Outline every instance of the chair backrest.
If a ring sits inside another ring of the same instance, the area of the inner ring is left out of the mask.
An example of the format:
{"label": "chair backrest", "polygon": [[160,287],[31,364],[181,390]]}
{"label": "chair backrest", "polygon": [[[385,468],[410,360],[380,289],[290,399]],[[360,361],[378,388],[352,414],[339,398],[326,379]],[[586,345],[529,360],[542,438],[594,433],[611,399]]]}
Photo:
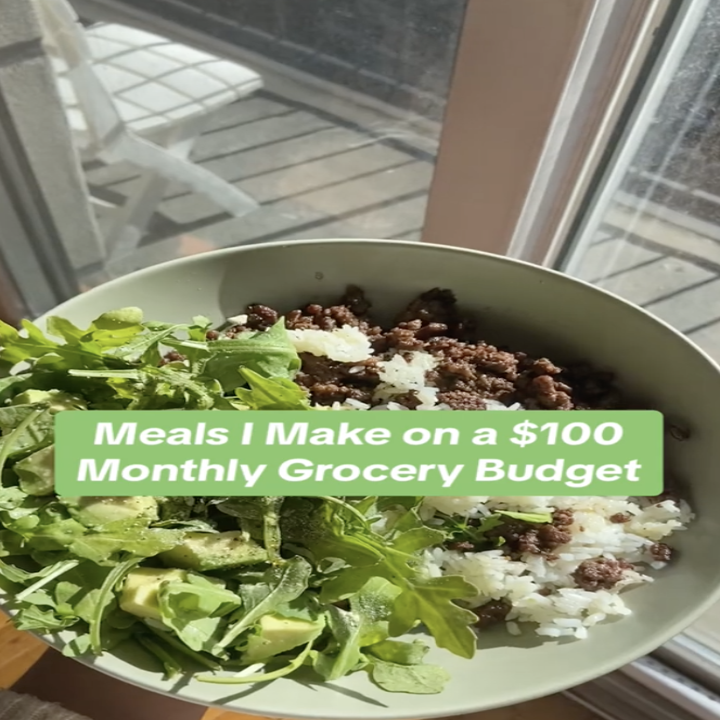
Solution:
{"label": "chair backrest", "polygon": [[90,48],[78,16],[67,0],[33,0],[42,27],[44,45],[50,56],[61,63],[61,67],[56,69],[58,73],[58,82],[66,81],[70,83],[79,109],[83,116],[89,137],[89,144],[103,147],[109,139],[125,129],[124,123],[109,92],[96,73]]}

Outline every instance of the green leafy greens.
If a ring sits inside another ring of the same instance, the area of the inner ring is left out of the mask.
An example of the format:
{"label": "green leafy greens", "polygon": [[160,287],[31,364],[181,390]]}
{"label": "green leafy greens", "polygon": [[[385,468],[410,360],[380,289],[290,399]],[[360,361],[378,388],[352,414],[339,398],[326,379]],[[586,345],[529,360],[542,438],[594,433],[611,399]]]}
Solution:
{"label": "green leafy greens", "polygon": [[[122,643],[136,643],[168,677],[201,671],[200,681],[230,684],[266,682],[305,669],[330,682],[355,672],[366,672],[372,681],[389,692],[440,693],[449,679],[444,669],[423,662],[429,647],[421,641],[406,642],[398,638],[422,626],[439,647],[470,659],[476,649],[475,614],[462,605],[478,592],[460,576],[431,577],[425,570],[423,552],[471,529],[454,526],[429,527],[420,520],[420,498],[58,498],[54,492],[53,415],[63,411],[170,409],[238,411],[313,410],[306,391],[294,381],[301,364],[282,320],[267,330],[217,336],[209,319],[197,316],[189,323],[146,322],[138,308],[126,308],[102,314],[84,329],[59,316],[47,319],[46,332],[27,320],[19,330],[0,322],[0,581],[19,628],[46,634],[70,630],[64,652],[68,656],[107,652]],[[380,532],[371,521],[391,507],[396,519]],[[472,530],[475,540],[503,520],[498,514]],[[523,519],[529,522],[547,522],[541,516]],[[182,555],[182,568],[173,561]]]}

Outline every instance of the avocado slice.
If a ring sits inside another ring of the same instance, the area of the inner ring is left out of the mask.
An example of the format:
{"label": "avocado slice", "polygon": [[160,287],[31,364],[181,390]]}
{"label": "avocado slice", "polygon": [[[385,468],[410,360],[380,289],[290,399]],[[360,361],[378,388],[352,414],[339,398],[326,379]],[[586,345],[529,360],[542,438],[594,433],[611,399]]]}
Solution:
{"label": "avocado slice", "polygon": [[248,664],[266,661],[270,658],[289,651],[299,646],[304,645],[320,635],[325,626],[325,616],[320,616],[315,620],[308,620],[288,618],[273,614],[269,614],[260,618],[255,633],[249,637],[242,661]]}
{"label": "avocado slice", "polygon": [[119,600],[119,606],[124,611],[139,618],[161,619],[161,614],[159,608],[159,592],[164,583],[185,582],[187,573],[181,570],[173,569],[143,568],[136,568],[127,575],[123,584]]}
{"label": "avocado slice", "polygon": [[172,549],[160,554],[160,559],[168,566],[201,571],[213,571],[266,562],[268,558],[266,550],[239,530],[214,534],[210,533],[192,532],[186,533],[183,542]]}
{"label": "avocado slice", "polygon": [[60,503],[64,504],[72,517],[79,522],[89,528],[98,528],[113,523],[124,521],[136,521],[139,526],[146,526],[159,520],[157,500],[151,497],[83,497],[81,498],[59,498]]}

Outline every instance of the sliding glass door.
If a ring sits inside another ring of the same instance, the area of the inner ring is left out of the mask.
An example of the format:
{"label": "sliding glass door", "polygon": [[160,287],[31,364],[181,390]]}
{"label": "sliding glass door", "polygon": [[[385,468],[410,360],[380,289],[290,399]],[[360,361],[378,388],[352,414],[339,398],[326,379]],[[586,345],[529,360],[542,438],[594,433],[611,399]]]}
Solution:
{"label": "sliding glass door", "polygon": [[[25,307],[31,315],[43,312],[65,297],[134,270],[175,258],[235,245],[307,238],[367,237],[457,244],[503,252],[512,235],[567,82],[585,45],[597,19],[596,0],[399,0],[395,2],[252,0],[29,0],[20,7],[12,0],[0,0],[0,17],[24,15],[28,39],[0,33],[0,98],[14,105],[4,139],[26,156],[21,165],[39,188],[7,201],[30,218],[43,212],[51,223],[26,229],[25,239],[1,250],[7,271],[29,296],[28,276],[34,277],[34,299]],[[153,153],[128,152],[128,135],[152,145]],[[635,10],[615,19],[632,28],[643,13]],[[85,63],[85,83],[68,71],[69,63]],[[12,172],[2,180],[8,194],[20,185]],[[24,73],[42,86],[42,93],[31,93]],[[605,45],[615,49],[622,40],[617,31]],[[31,268],[44,263],[55,270],[39,273]]]}
{"label": "sliding glass door", "polygon": [[[550,265],[623,296],[670,323],[720,362],[720,0],[690,0],[676,5],[671,22],[626,105],[623,123],[616,128],[616,141],[605,148],[604,160],[593,177],[593,189],[585,196],[582,211],[574,215],[572,231],[564,237]],[[720,609],[714,609],[660,653],[663,659],[720,692]]]}

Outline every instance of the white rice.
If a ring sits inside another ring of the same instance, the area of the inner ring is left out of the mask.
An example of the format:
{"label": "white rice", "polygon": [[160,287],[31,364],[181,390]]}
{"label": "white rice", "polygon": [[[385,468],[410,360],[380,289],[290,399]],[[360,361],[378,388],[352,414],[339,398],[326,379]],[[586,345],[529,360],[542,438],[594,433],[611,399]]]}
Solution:
{"label": "white rice", "polygon": [[307,353],[317,356],[324,356],[339,362],[360,362],[371,357],[373,351],[368,337],[357,328],[349,326],[345,326],[329,331],[311,329],[287,330],[295,349],[299,353]]}
{"label": "white rice", "polygon": [[[687,504],[670,501],[654,504],[633,497],[426,497],[420,510],[421,518],[430,525],[442,523],[441,514],[465,518],[481,518],[501,510],[529,513],[551,513],[556,510],[572,510],[571,540],[555,550],[552,557],[527,553],[516,559],[509,559],[500,549],[481,552],[461,552],[436,548],[425,553],[423,569],[429,576],[462,575],[478,592],[467,606],[478,607],[492,600],[506,600],[513,606],[506,618],[507,633],[518,636],[529,626],[538,635],[551,638],[566,637],[586,639],[589,628],[610,618],[632,614],[621,591],[652,582],[653,578],[640,569],[662,570],[665,564],[652,559],[649,550],[651,546],[686,528],[694,517]],[[389,361],[378,361],[380,382],[374,397],[375,406],[353,400],[334,404],[332,410],[406,410],[406,406],[393,402],[393,397],[414,391],[420,400],[419,410],[449,409],[437,402],[437,389],[427,384],[426,376],[438,363],[432,355],[422,352],[396,353]],[[372,357],[372,350],[366,336],[355,328],[346,327],[330,332],[306,330],[289,332],[298,351],[322,355],[341,362],[355,363]],[[583,561],[598,558],[627,561],[639,569],[624,571],[621,580],[610,590],[588,591],[578,587],[573,575]],[[394,520],[396,511],[387,511],[374,525],[379,531]],[[488,400],[486,410],[521,410],[521,404],[509,406]],[[612,522],[610,518],[619,514],[629,517],[625,523]]]}

